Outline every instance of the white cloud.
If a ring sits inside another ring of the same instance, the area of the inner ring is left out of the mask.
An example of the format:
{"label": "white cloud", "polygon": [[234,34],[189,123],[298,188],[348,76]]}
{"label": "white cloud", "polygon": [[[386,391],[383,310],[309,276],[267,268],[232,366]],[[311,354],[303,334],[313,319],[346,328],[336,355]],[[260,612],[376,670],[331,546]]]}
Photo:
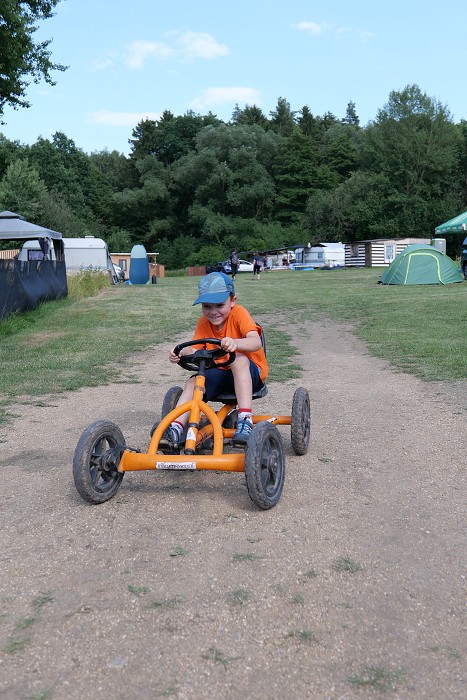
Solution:
{"label": "white cloud", "polygon": [[97,59],[92,62],[91,67],[92,70],[95,71],[106,70],[104,69],[111,68],[114,64],[114,60],[110,58],[105,58],[101,59]]}
{"label": "white cloud", "polygon": [[307,32],[310,36],[317,36],[325,32],[329,32],[339,37],[345,34],[356,34],[360,39],[365,40],[374,37],[374,33],[359,29],[357,30],[344,26],[337,26],[333,24],[324,22],[325,23],[317,23],[309,21],[301,21],[291,26],[299,30]]}
{"label": "white cloud", "polygon": [[167,44],[158,42],[152,42],[144,40],[136,40],[127,45],[127,52],[126,63],[131,68],[142,68],[146,59],[150,56],[155,56],[158,58],[165,60],[171,57],[174,52]]}
{"label": "white cloud", "polygon": [[145,119],[158,120],[161,116],[161,112],[142,112],[138,113],[116,112],[112,112],[104,110],[101,110],[88,115],[88,120],[92,123],[110,126],[121,126],[130,127],[134,126],[142,120]]}
{"label": "white cloud", "polygon": [[182,55],[186,58],[190,59],[201,58],[210,60],[230,54],[230,50],[225,44],[221,44],[209,34],[187,31],[176,35],[176,43],[180,48]]}
{"label": "white cloud", "polygon": [[322,33],[326,29],[328,25],[324,24],[319,24],[314,22],[306,21],[301,21],[294,25],[298,29],[302,31],[306,31],[308,33],[312,35],[318,35]]}
{"label": "white cloud", "polygon": [[127,44],[123,55],[114,50],[107,51],[105,55],[94,60],[91,65],[92,71],[100,71],[114,67],[122,58],[130,69],[143,69],[148,58],[153,57],[162,60],[167,60],[172,58],[184,61],[188,60],[203,59],[210,60],[230,54],[230,50],[228,46],[219,42],[209,34],[189,31],[184,32],[172,31],[167,34],[170,42],[161,42],[138,39]]}
{"label": "white cloud", "polygon": [[118,58],[118,52],[114,49],[109,49],[104,55],[93,60],[91,64],[91,71],[98,71],[107,69],[113,67],[115,63]]}
{"label": "white cloud", "polygon": [[364,30],[359,30],[359,32],[358,32],[361,39],[365,40],[370,39],[376,36],[377,35],[373,32],[371,32]]}
{"label": "white cloud", "polygon": [[[172,31],[167,35],[170,39],[169,43],[164,42],[150,41],[142,39],[135,40],[126,45],[123,57],[127,66],[132,69],[143,69],[148,58],[153,57],[162,60],[173,58],[184,60],[205,59],[210,60],[230,54],[229,46],[220,43],[209,34],[189,31],[183,32]],[[106,55],[95,60],[91,66],[94,71],[103,70],[113,67],[119,58],[118,53],[114,51],[108,51]]]}
{"label": "white cloud", "polygon": [[260,93],[258,90],[248,87],[218,87],[216,88],[208,88],[202,92],[200,96],[191,103],[192,108],[199,110],[212,108],[217,105],[228,104],[254,104],[261,105]]}

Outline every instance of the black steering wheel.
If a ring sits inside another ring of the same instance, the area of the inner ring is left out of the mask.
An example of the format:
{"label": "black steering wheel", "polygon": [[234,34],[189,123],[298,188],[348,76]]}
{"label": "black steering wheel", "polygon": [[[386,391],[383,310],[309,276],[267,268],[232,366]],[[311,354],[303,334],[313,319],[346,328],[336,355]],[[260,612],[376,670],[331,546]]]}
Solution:
{"label": "black steering wheel", "polygon": [[[190,371],[195,371],[209,369],[213,367],[220,368],[231,364],[235,359],[235,352],[231,352],[224,350],[221,346],[221,341],[214,338],[204,338],[202,339],[194,340],[178,344],[174,349],[174,353],[180,358],[179,365],[183,368]],[[209,344],[216,344],[220,348],[209,350],[205,348],[196,351],[192,354],[179,357],[182,348]],[[228,358],[224,362],[216,363],[215,360],[228,354]]]}

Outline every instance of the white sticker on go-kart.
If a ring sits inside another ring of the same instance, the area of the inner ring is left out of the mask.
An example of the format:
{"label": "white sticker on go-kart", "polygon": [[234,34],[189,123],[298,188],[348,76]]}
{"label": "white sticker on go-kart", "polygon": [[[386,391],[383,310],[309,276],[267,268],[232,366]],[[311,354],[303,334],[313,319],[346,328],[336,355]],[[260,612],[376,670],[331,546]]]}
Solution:
{"label": "white sticker on go-kart", "polygon": [[188,427],[186,438],[188,440],[196,440],[196,434],[193,428],[191,426],[189,429]]}
{"label": "white sticker on go-kart", "polygon": [[277,419],[277,417],[271,417],[267,419],[266,418],[266,422],[269,422],[274,423]]}
{"label": "white sticker on go-kart", "polygon": [[188,462],[175,462],[157,461],[156,464],[156,469],[167,470],[196,470],[196,463],[192,461]]}

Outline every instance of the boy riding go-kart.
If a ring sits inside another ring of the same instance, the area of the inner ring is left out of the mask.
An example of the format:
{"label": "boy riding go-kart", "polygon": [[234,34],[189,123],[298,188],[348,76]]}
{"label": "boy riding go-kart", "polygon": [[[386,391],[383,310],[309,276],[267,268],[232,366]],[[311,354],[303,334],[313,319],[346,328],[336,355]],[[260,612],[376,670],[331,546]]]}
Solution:
{"label": "boy riding go-kart", "polygon": [[[259,508],[268,509],[277,503],[283,490],[285,470],[284,446],[277,425],[291,425],[291,440],[294,453],[304,455],[308,448],[311,427],[309,398],[307,390],[301,387],[294,392],[291,416],[252,415],[252,400],[267,395],[265,381],[268,371],[262,330],[245,308],[238,305],[232,280],[222,273],[210,273],[199,282],[199,295],[194,304],[202,304],[202,315],[195,330],[193,340],[177,345],[169,354],[170,361],[196,373],[188,379],[184,388],[172,387],[167,393],[163,403],[161,421],[153,426],[150,442],[146,453],[127,447],[122,433],[114,423],[106,420],[95,422],[85,430],[78,443],[73,462],[73,474],[76,487],[81,496],[90,503],[101,503],[111,498],[119,488],[124,472],[147,469],[166,470],[197,470],[244,471],[250,498]],[[217,413],[208,405],[209,400],[223,404]],[[234,449],[231,453],[224,452],[224,442]]]}

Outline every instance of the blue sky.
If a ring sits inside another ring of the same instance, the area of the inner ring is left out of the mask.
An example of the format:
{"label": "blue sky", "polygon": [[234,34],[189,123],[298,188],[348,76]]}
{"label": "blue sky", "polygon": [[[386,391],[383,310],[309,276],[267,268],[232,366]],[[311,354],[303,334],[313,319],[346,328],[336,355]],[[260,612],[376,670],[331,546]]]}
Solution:
{"label": "blue sky", "polygon": [[7,107],[0,131],[8,138],[27,145],[61,130],[87,153],[108,149],[128,154],[132,130],[143,117],[157,119],[164,110],[183,115],[188,109],[204,115],[209,111],[228,122],[235,105],[257,104],[268,117],[283,96],[297,112],[306,104],[316,116],[329,111],[343,118],[349,101],[354,101],[362,126],[374,119],[392,92],[413,83],[448,107],[455,121],[467,118],[467,97],[464,29],[467,25],[467,0],[394,0],[390,3],[379,3],[375,0],[286,0],[238,0],[229,3],[222,0],[61,0],[52,19],[41,22],[35,40],[52,38],[52,60],[71,66],[65,73],[55,72],[56,86],[30,84],[27,95],[32,107],[15,111]]}

